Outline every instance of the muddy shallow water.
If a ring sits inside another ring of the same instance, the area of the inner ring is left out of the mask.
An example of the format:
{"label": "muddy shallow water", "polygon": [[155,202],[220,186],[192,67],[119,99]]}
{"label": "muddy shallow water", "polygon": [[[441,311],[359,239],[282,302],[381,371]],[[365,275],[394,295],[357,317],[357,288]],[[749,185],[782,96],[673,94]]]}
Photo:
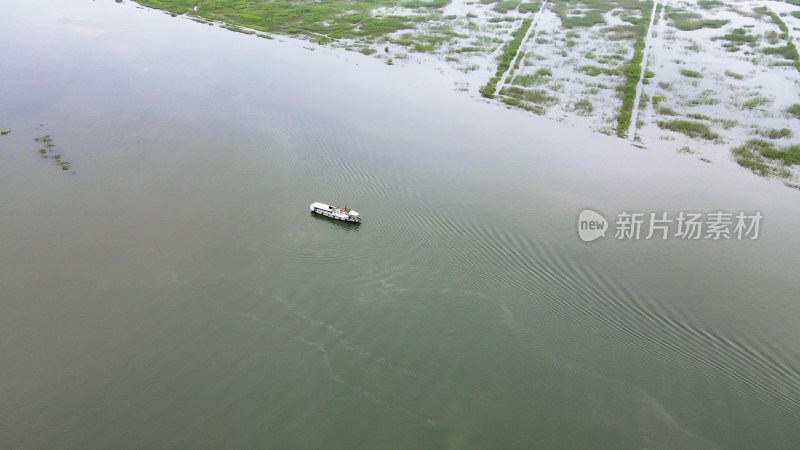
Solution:
{"label": "muddy shallow water", "polygon": [[[638,149],[622,140],[477,100],[452,89],[453,80],[423,65],[395,67],[362,55],[286,39],[264,40],[113,2],[33,1],[6,7],[0,22],[4,56],[0,59],[0,130],[0,177],[0,433],[10,447],[182,447],[597,448],[794,448],[800,443],[798,259],[798,192],[730,165],[699,164],[668,149]],[[760,211],[765,217],[758,241],[579,241],[576,231],[577,212],[589,206],[611,217],[619,211]],[[361,227],[343,227],[308,214],[311,201],[348,205],[363,214]],[[72,167],[67,174],[40,158],[35,137],[48,134]]]}

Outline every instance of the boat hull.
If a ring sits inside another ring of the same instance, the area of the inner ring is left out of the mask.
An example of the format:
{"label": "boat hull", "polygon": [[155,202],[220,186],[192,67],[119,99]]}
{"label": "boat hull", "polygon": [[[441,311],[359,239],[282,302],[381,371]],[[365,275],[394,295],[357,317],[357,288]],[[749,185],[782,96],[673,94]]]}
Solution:
{"label": "boat hull", "polygon": [[357,217],[354,217],[339,213],[329,211],[319,208],[312,208],[311,212],[331,219],[350,223],[359,224],[361,223],[361,219]]}

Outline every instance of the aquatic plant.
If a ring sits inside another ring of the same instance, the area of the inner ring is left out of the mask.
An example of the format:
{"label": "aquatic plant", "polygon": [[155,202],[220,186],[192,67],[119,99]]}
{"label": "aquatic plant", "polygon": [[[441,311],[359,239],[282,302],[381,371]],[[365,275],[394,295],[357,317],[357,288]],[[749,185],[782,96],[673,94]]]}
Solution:
{"label": "aquatic plant", "polygon": [[548,106],[559,102],[558,98],[549,94],[543,89],[526,89],[516,86],[512,86],[501,89],[500,93],[502,95],[512,97],[529,102]]}
{"label": "aquatic plant", "polygon": [[718,134],[711,131],[708,125],[698,122],[680,119],[674,119],[676,120],[662,121],[658,121],[657,123],[660,128],[681,133],[694,138],[699,138],[709,140],[713,140],[719,138]]}
{"label": "aquatic plant", "polygon": [[[643,24],[640,28],[640,35],[634,45],[634,54],[630,63],[623,67],[624,73],[626,77],[626,81],[624,87],[623,99],[618,118],[618,122],[616,131],[618,136],[625,137],[629,128],[632,115],[633,106],[635,99],[636,89],[642,70],[641,66],[645,44],[644,38],[647,32],[646,28]],[[652,4],[645,10],[643,10],[643,16],[649,14]]]}
{"label": "aquatic plant", "polygon": [[713,119],[712,118],[706,115],[697,113],[689,113],[688,112],[687,117],[698,120],[705,120],[709,121]]}
{"label": "aquatic plant", "polygon": [[792,138],[793,132],[789,128],[784,128],[778,129],[773,128],[769,129],[756,129],[755,134],[772,139]]}
{"label": "aquatic plant", "polygon": [[700,0],[696,3],[703,9],[711,9],[715,8],[719,6],[723,6],[726,5],[722,2],[718,0]]}
{"label": "aquatic plant", "polygon": [[518,8],[517,9],[518,12],[523,13],[534,12],[539,10],[541,6],[541,2],[535,1],[537,2],[527,2],[520,4]]}
{"label": "aquatic plant", "polygon": [[52,141],[52,137],[49,135],[43,135],[35,138],[34,141],[43,145],[38,151],[43,159],[50,159],[54,161],[57,167],[61,167],[63,171],[69,170],[70,166],[70,162],[62,159],[62,155],[58,154],[52,154],[53,150],[55,146]]}
{"label": "aquatic plant", "polygon": [[493,10],[499,13],[505,14],[509,11],[516,9],[519,6],[520,2],[519,0],[502,0],[494,4]]}
{"label": "aquatic plant", "polygon": [[692,31],[704,28],[719,28],[725,25],[730,21],[724,20],[706,19],[701,14],[694,12],[675,11],[668,14],[667,15],[675,27],[683,31]]}
{"label": "aquatic plant", "polygon": [[796,103],[785,109],[785,112],[790,115],[796,118],[800,119],[800,103]]}
{"label": "aquatic plant", "polygon": [[509,69],[513,58],[515,57],[520,46],[532,22],[532,19],[525,19],[520,27],[513,33],[512,38],[505,47],[499,58],[499,63],[494,77],[481,90],[482,97],[493,98],[496,89],[496,85],[505,72]]}
{"label": "aquatic plant", "polygon": [[669,107],[665,106],[660,106],[656,108],[656,112],[661,115],[676,116],[681,115],[673,109]]}
{"label": "aquatic plant", "polygon": [[527,87],[534,85],[542,85],[547,84],[548,78],[542,75],[536,74],[524,74],[520,75],[516,75],[513,79],[511,83],[517,85]]}
{"label": "aquatic plant", "polygon": [[740,80],[744,79],[744,75],[735,72],[729,71],[731,70],[726,70],[725,73],[726,76],[739,80]]}
{"label": "aquatic plant", "polygon": [[762,176],[774,175],[782,177],[788,176],[791,173],[784,167],[767,164],[767,160],[771,160],[776,162],[781,165],[789,165],[800,164],[800,144],[796,144],[783,148],[775,148],[771,142],[761,139],[753,138],[732,149],[731,152],[739,165],[748,169]]}
{"label": "aquatic plant", "polygon": [[6,135],[12,132],[10,131],[12,130],[0,130],[0,135]]}
{"label": "aquatic plant", "polygon": [[700,72],[694,70],[688,69],[681,69],[680,71],[681,75],[692,78],[702,78],[703,74]]}
{"label": "aquatic plant", "polygon": [[586,74],[590,76],[607,75],[620,75],[621,71],[616,68],[611,68],[601,67],[593,65],[585,65],[575,69],[578,71]]}
{"label": "aquatic plant", "polygon": [[741,104],[741,108],[749,110],[768,104],[772,102],[770,99],[757,95],[750,99],[746,101]]}
{"label": "aquatic plant", "polygon": [[728,33],[721,36],[712,37],[711,40],[724,40],[733,45],[739,44],[750,43],[750,44],[755,43],[758,39],[758,37],[753,35],[747,34],[747,31],[743,28],[737,28]]}
{"label": "aquatic plant", "polygon": [[504,97],[500,100],[507,105],[517,107],[534,113],[542,116],[546,112],[545,108],[539,105],[532,105],[518,98],[514,97]]}
{"label": "aquatic plant", "polygon": [[590,100],[586,98],[584,98],[578,101],[577,101],[572,104],[572,111],[576,112],[580,116],[588,116],[592,114],[594,107]]}

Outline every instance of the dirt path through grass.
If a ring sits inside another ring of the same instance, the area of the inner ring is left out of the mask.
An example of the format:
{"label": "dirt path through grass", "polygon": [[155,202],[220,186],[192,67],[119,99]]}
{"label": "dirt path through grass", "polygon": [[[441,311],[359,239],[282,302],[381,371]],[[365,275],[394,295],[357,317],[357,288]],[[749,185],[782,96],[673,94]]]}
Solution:
{"label": "dirt path through grass", "polygon": [[538,21],[549,2],[548,0],[544,0],[542,3],[540,8],[533,17],[532,22],[518,49],[507,70],[501,75],[497,88],[497,92],[499,92],[504,88],[507,75],[509,71],[513,70],[518,61],[524,54],[524,50],[525,44],[533,33],[536,28]]}
{"label": "dirt path through grass", "polygon": [[[641,70],[637,84],[630,125],[628,132],[628,139],[634,139],[636,135],[639,106],[643,89],[643,80],[646,72],[652,39],[653,26],[656,15],[659,10],[659,5],[665,2],[656,0],[653,5],[650,20],[645,38],[645,46],[642,57]],[[662,15],[661,19],[663,22],[663,11],[666,5],[662,5],[661,11]]]}

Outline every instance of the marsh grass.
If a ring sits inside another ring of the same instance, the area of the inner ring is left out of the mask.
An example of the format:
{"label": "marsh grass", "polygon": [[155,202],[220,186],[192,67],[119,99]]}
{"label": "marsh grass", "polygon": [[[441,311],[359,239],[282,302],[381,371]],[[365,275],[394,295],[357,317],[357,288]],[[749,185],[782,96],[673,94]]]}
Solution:
{"label": "marsh grass", "polygon": [[525,74],[521,75],[517,75],[512,79],[512,84],[521,86],[528,87],[535,85],[544,85],[548,83],[549,79],[544,76],[536,74]]}
{"label": "marsh grass", "polygon": [[725,73],[726,76],[739,80],[745,79],[744,78],[745,76],[741,74],[728,70],[726,70]]}
{"label": "marsh grass", "polygon": [[0,135],[6,135],[12,132],[10,131],[12,130],[0,130]]}
{"label": "marsh grass", "polygon": [[606,39],[613,41],[628,40],[635,40],[639,35],[640,26],[636,25],[629,25],[622,24],[604,28],[599,31],[604,34]]}
{"label": "marsh grass", "polygon": [[691,78],[702,78],[703,76],[704,75],[700,72],[694,70],[688,69],[681,69],[680,72],[683,76]]}
{"label": "marsh grass", "polygon": [[701,14],[693,12],[677,11],[666,14],[671,21],[673,26],[683,31],[692,31],[704,28],[719,28],[727,24],[729,20],[717,20],[704,18]]}
{"label": "marsh grass", "polygon": [[776,55],[788,60],[797,61],[800,57],[795,46],[792,42],[789,42],[786,46],[772,47],[766,47],[761,49],[762,53],[772,55]]}
{"label": "marsh grass", "polygon": [[732,44],[739,45],[747,43],[748,44],[753,44],[759,40],[757,36],[748,34],[745,28],[736,28],[729,33],[724,35],[710,38],[713,40],[724,40]]}
{"label": "marsh grass", "polygon": [[793,137],[793,133],[789,128],[784,128],[778,129],[773,128],[769,129],[756,129],[755,134],[771,139],[780,139],[789,138]]}
{"label": "marsh grass", "polygon": [[719,135],[710,130],[709,126],[703,123],[694,121],[679,119],[664,121],[658,121],[657,123],[660,128],[681,133],[694,138],[699,138],[707,140],[714,140],[719,138]]}
{"label": "marsh grass", "polygon": [[517,9],[520,4],[520,0],[503,0],[496,2],[493,8],[494,11],[504,14],[510,11]]}
{"label": "marsh grass", "polygon": [[723,129],[727,130],[734,127],[738,125],[738,121],[734,119],[712,119],[712,122],[721,126],[722,126]]}
{"label": "marsh grass", "polygon": [[717,99],[711,95],[715,92],[712,90],[707,90],[702,92],[699,96],[692,98],[686,102],[687,107],[688,106],[713,105],[719,104],[721,102]]}
{"label": "marsh grass", "polygon": [[588,116],[592,114],[594,110],[594,106],[588,98],[584,98],[580,100],[575,102],[571,106],[571,110],[580,116]]}
{"label": "marsh grass", "polygon": [[488,98],[493,98],[496,89],[496,85],[505,72],[510,68],[511,63],[517,52],[532,22],[532,19],[525,19],[520,27],[513,33],[512,38],[505,47],[499,58],[499,62],[495,76],[491,78],[489,82],[481,90],[481,96]]}
{"label": "marsh grass", "polygon": [[592,65],[585,65],[577,68],[576,70],[590,76],[607,75],[613,76],[622,74],[620,70],[616,68],[609,68]]}
{"label": "marsh grass", "polygon": [[703,120],[710,121],[713,119],[712,118],[706,115],[697,113],[688,113],[686,117],[698,120]]}
{"label": "marsh grass", "polygon": [[[743,144],[732,149],[731,152],[739,165],[748,169],[762,176],[776,175],[782,177],[787,177],[791,172],[782,166],[800,164],[800,144],[796,144],[783,148],[775,148],[771,142],[761,139],[754,138],[747,141]],[[776,166],[769,164],[767,160],[773,161],[780,165]]]}
{"label": "marsh grass", "polygon": [[785,186],[796,189],[800,190],[800,185],[793,183],[785,181],[784,184]]}
{"label": "marsh grass", "polygon": [[544,89],[525,89],[515,86],[503,88],[500,92],[500,94],[533,103],[545,106],[550,106],[559,102],[558,97],[551,95]]}
{"label": "marsh grass", "polygon": [[245,30],[240,27],[262,32],[281,33],[291,35],[302,35],[325,42],[342,38],[371,37],[383,36],[395,31],[412,28],[414,23],[425,18],[421,16],[377,15],[372,11],[379,7],[400,5],[412,9],[439,10],[447,4],[449,0],[415,1],[402,2],[386,0],[369,1],[365,0],[330,0],[323,2],[293,2],[285,0],[268,1],[214,0],[134,0],[141,5],[164,10],[176,14],[186,14],[191,17],[208,21],[216,21],[224,23],[223,27],[233,31],[250,34],[251,30]]}
{"label": "marsh grass", "polygon": [[758,95],[754,95],[751,99],[744,102],[740,106],[742,110],[752,110],[765,105],[769,104],[773,101],[765,97]]}
{"label": "marsh grass", "polygon": [[800,103],[796,103],[785,109],[787,110],[784,111],[789,115],[794,117],[800,119]]}
{"label": "marsh grass", "polygon": [[534,113],[540,115],[546,114],[546,109],[539,105],[533,105],[521,100],[521,99],[514,97],[502,97],[501,100],[504,104],[511,106],[520,108]]}
{"label": "marsh grass", "polygon": [[527,2],[523,3],[518,6],[517,11],[521,13],[526,13],[535,12],[539,10],[541,6],[541,2],[536,1],[538,2]]}
{"label": "marsh grass", "polygon": [[709,10],[717,7],[724,6],[726,4],[721,1],[717,0],[700,0],[696,3],[703,9]]}

